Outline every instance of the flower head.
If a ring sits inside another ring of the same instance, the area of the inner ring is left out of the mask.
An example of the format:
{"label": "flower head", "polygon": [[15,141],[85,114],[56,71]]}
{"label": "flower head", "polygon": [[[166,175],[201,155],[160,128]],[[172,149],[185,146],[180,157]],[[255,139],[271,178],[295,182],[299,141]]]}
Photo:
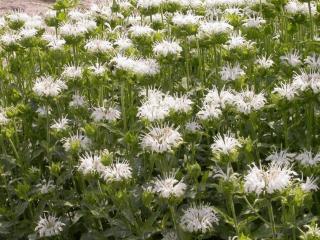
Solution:
{"label": "flower head", "polygon": [[316,165],[319,161],[320,163],[320,153],[315,154],[315,155],[310,151],[305,150],[305,151],[302,152],[298,154],[295,158],[297,161],[303,165],[307,166],[311,166]]}
{"label": "flower head", "polygon": [[317,191],[319,188],[316,182],[318,181],[318,178],[316,178],[312,176],[311,177],[307,177],[306,181],[301,183],[301,189],[306,192]]}
{"label": "flower head", "polygon": [[55,131],[60,131],[64,130],[69,126],[67,125],[71,122],[70,121],[66,116],[62,116],[60,119],[56,120],[54,120],[54,123],[49,127],[52,129],[57,130]]}
{"label": "flower head", "polygon": [[242,146],[240,142],[235,138],[230,134],[232,133],[228,133],[223,135],[219,134],[214,137],[214,142],[211,146],[211,150],[215,153],[219,153],[223,154],[228,155],[232,153]]}
{"label": "flower head", "polygon": [[240,77],[245,75],[245,73],[243,69],[241,68],[239,63],[238,63],[234,65],[229,64],[231,63],[227,63],[226,65],[222,67],[221,71],[219,72],[222,80],[225,81],[234,81],[240,78]]}
{"label": "flower head", "polygon": [[60,218],[58,218],[53,215],[43,215],[38,222],[36,227],[35,229],[41,238],[42,237],[49,237],[58,235],[63,231],[63,227],[66,225],[58,219]]}
{"label": "flower head", "polygon": [[174,197],[179,198],[183,196],[186,190],[187,186],[183,181],[180,181],[175,178],[175,173],[168,173],[170,174],[165,174],[164,177],[158,177],[153,183],[153,191],[159,194],[162,198],[166,198],[167,199],[171,197]]}
{"label": "flower head", "polygon": [[217,224],[219,220],[216,214],[210,206],[206,205],[201,205],[197,206],[195,205],[185,210],[180,220],[180,225],[185,231],[193,233],[205,233],[211,230],[215,224]]}
{"label": "flower head", "polygon": [[259,110],[265,106],[266,100],[264,93],[260,93],[256,94],[254,91],[247,88],[247,90],[244,90],[236,94],[234,103],[238,111],[242,113],[247,114],[251,113],[252,111]]}
{"label": "flower head", "polygon": [[182,48],[179,44],[178,42],[171,40],[163,40],[165,41],[157,42],[153,47],[153,51],[156,55],[166,57],[172,55],[176,56],[181,54],[180,53],[182,52]]}
{"label": "flower head", "polygon": [[108,182],[119,182],[131,179],[132,175],[132,169],[127,161],[118,161],[114,163],[113,163],[109,166],[105,167],[104,171],[101,173],[104,179]]}
{"label": "flower head", "polygon": [[55,80],[53,77],[49,76],[44,76],[37,79],[36,79],[35,83],[33,87],[33,91],[39,96],[50,97],[54,97],[59,95],[61,91],[67,89],[67,87],[65,83],[61,80]]}
{"label": "flower head", "polygon": [[158,125],[151,128],[148,128],[149,132],[145,133],[141,138],[141,144],[142,148],[149,151],[158,153],[162,153],[170,151],[177,147],[181,144],[183,140],[179,132],[177,131],[178,129],[179,128],[175,129],[174,128],[167,125]]}
{"label": "flower head", "polygon": [[288,167],[288,165],[272,162],[267,169],[258,168],[255,164],[250,169],[249,173],[245,176],[245,180],[244,187],[246,192],[253,192],[258,195],[263,192],[271,194],[277,191],[281,191],[290,185],[293,179],[293,176],[298,175]]}

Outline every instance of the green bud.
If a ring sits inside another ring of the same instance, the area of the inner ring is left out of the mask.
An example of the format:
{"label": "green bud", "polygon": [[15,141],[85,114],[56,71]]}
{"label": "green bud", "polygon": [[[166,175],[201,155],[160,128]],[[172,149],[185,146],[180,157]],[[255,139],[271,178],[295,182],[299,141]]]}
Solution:
{"label": "green bud", "polygon": [[191,164],[189,165],[188,163],[187,168],[188,173],[193,179],[197,179],[201,174],[201,166],[197,163],[193,164]]}
{"label": "green bud", "polygon": [[60,162],[54,163],[54,162],[49,166],[49,170],[52,175],[56,176],[56,177],[60,175],[61,171],[61,167],[62,169]]}

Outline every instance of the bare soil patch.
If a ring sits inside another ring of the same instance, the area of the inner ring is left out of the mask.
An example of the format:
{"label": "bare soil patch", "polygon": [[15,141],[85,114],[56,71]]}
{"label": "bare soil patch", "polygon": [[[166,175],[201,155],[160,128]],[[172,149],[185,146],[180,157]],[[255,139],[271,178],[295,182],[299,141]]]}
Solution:
{"label": "bare soil patch", "polygon": [[[40,14],[45,12],[55,1],[56,0],[0,0],[0,14],[6,13],[6,12],[19,9],[24,11],[30,14]],[[95,0],[83,0],[82,2],[81,0],[81,5],[85,7],[89,6]]]}

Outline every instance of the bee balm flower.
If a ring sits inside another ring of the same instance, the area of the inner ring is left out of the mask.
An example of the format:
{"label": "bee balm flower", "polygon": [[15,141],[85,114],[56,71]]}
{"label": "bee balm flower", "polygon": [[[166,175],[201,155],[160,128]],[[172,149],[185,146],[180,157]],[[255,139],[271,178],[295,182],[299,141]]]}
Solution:
{"label": "bee balm flower", "polygon": [[161,196],[160,197],[168,199],[168,198],[173,197],[179,198],[183,196],[186,190],[187,186],[186,184],[181,181],[178,181],[175,177],[175,173],[171,173],[166,175],[162,178],[163,177],[158,177],[153,183],[153,191],[159,194]]}
{"label": "bee balm flower", "polygon": [[179,132],[175,129],[167,125],[163,125],[165,126],[157,126],[150,128],[149,127],[149,132],[144,134],[141,138],[141,144],[142,148],[148,151],[159,153],[162,153],[170,151],[177,147],[181,144],[183,140]]}
{"label": "bee balm flower", "polygon": [[195,205],[185,210],[183,215],[180,220],[180,226],[186,231],[192,233],[205,233],[211,230],[215,224],[217,224],[219,220],[216,214],[211,207],[207,205],[204,205],[196,206]]}
{"label": "bee balm flower", "polygon": [[65,83],[61,80],[56,80],[52,78],[54,77],[48,76],[44,76],[37,79],[33,87],[33,91],[39,96],[50,97],[48,96],[54,97],[59,95],[61,91],[67,89],[67,87]]}
{"label": "bee balm flower", "polygon": [[35,231],[37,231],[40,237],[49,237],[58,235],[63,231],[63,227],[66,225],[59,220],[59,219],[52,215],[43,215],[45,216],[39,218],[41,219],[39,220],[35,229]]}

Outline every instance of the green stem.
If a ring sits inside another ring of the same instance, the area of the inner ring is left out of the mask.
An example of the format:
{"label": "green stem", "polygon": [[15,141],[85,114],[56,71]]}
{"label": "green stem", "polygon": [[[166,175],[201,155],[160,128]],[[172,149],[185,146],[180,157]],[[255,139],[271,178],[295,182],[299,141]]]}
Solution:
{"label": "green stem", "polygon": [[311,1],[309,0],[308,3],[308,7],[310,19],[310,23],[311,33],[310,32],[311,36],[312,41],[314,38],[314,30],[313,21],[311,9]]}
{"label": "green stem", "polygon": [[264,218],[264,217],[259,214],[249,201],[245,195],[244,198],[244,199],[252,211],[255,213],[257,217],[268,225],[270,226],[272,224]]}
{"label": "green stem", "polygon": [[49,120],[50,122],[49,115],[49,105],[47,102],[46,107],[46,135],[47,133],[46,138],[47,142],[46,144],[47,148],[46,151],[47,149],[48,161],[52,160],[51,159],[50,146],[50,131]]}
{"label": "green stem", "polygon": [[125,82],[123,81],[121,85],[121,101],[122,113],[123,119],[124,129],[126,132],[127,128],[127,124],[126,113],[125,98]]}
{"label": "green stem", "polygon": [[296,240],[296,227],[297,229],[296,220],[296,213],[295,206],[293,203],[291,206],[292,214],[293,228],[292,230],[293,240]]}
{"label": "green stem", "polygon": [[312,99],[307,108],[306,114],[307,126],[307,145],[309,150],[311,150],[313,144],[314,134],[313,128],[314,116],[314,104]]}
{"label": "green stem", "polygon": [[273,209],[271,200],[269,200],[267,205],[268,209],[269,221],[270,219],[272,231],[272,237],[273,235],[272,239],[276,239],[276,232],[275,223]]}
{"label": "green stem", "polygon": [[227,201],[230,208],[234,223],[234,227],[236,231],[237,236],[239,237],[240,235],[239,229],[238,222],[235,210],[233,198],[232,194],[228,194],[227,197]]}
{"label": "green stem", "polygon": [[175,230],[177,234],[178,240],[182,240],[182,238],[180,236],[179,230],[176,218],[175,210],[174,206],[171,206],[169,207],[170,211],[174,226]]}
{"label": "green stem", "polygon": [[11,138],[8,138],[10,144],[13,150],[15,156],[18,162],[22,164],[19,154],[16,148],[14,143]]}
{"label": "green stem", "polygon": [[289,110],[285,109],[283,111],[283,116],[284,132],[284,147],[287,148],[288,148],[289,145],[288,140],[288,111]]}

